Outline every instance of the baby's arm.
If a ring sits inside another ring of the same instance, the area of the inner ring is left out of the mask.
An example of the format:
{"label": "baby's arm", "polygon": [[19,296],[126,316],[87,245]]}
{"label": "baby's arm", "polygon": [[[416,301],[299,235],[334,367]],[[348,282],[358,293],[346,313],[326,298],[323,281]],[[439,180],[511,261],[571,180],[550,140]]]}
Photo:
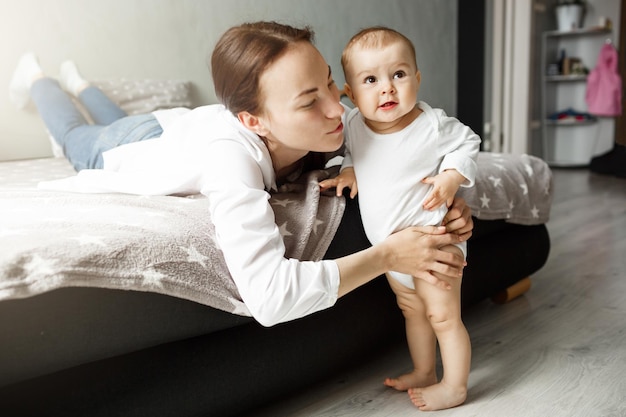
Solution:
{"label": "baby's arm", "polygon": [[320,182],[320,189],[323,191],[330,188],[336,187],[337,196],[341,196],[343,194],[343,190],[347,187],[351,189],[350,195],[351,199],[355,197],[358,191],[356,179],[353,167],[346,167],[341,171],[339,175],[334,178],[325,180]]}
{"label": "baby's arm", "polygon": [[467,179],[457,171],[453,169],[448,169],[437,175],[423,179],[422,182],[433,186],[432,190],[426,198],[423,207],[427,210],[433,210],[445,203],[446,207],[450,207],[455,195],[459,188]]}

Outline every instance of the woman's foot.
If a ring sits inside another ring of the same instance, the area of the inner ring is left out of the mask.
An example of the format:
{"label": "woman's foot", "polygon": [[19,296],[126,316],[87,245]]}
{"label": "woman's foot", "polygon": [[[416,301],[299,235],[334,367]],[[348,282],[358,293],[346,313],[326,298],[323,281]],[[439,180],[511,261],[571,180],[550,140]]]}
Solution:
{"label": "woman's foot", "polygon": [[62,88],[69,93],[76,97],[90,84],[80,74],[75,63],[71,60],[67,60],[62,63],[60,67],[59,82]]}
{"label": "woman's foot", "polygon": [[440,410],[454,407],[460,405],[465,401],[467,394],[466,388],[462,387],[461,388],[449,386],[442,382],[423,388],[412,388],[408,390],[409,396],[414,405],[422,411],[429,411]]}
{"label": "woman's foot", "polygon": [[386,378],[383,384],[399,391],[406,391],[410,388],[425,387],[436,384],[437,380],[435,372],[425,373],[415,370],[413,372],[402,375],[396,378]]}
{"label": "woman's foot", "polygon": [[25,54],[21,57],[13,74],[9,87],[9,94],[11,101],[15,104],[18,109],[24,109],[30,100],[30,88],[33,82],[43,76],[43,73],[36,56],[30,52]]}

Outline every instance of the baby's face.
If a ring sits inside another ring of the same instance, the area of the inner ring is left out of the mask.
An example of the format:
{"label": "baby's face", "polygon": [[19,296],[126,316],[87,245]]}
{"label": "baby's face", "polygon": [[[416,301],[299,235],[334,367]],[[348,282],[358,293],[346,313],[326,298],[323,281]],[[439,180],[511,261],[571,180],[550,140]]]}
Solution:
{"label": "baby's face", "polygon": [[[351,54],[349,68],[347,72],[348,95],[364,116],[369,127],[376,131],[388,131],[389,126],[396,126],[404,117],[408,117],[415,108],[420,84],[420,76],[409,48],[403,42],[395,42],[385,47],[368,49],[355,47]],[[406,124],[400,123],[403,128]]]}

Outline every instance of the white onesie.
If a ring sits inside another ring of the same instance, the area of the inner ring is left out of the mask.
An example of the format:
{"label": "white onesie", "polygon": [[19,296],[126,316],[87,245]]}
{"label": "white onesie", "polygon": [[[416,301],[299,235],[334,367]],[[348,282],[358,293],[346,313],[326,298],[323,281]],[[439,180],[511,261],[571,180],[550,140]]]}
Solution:
{"label": "white onesie", "polygon": [[[435,175],[447,169],[455,169],[468,180],[461,186],[468,187],[473,186],[476,172],[476,160],[479,150],[480,138],[468,127],[455,118],[448,117],[442,109],[433,109],[423,101],[417,104],[423,112],[408,126],[400,132],[388,134],[376,134],[365,123],[362,115],[357,109],[351,110],[346,123],[346,155],[341,168],[353,166],[356,174],[361,212],[364,228],[371,243],[375,244],[383,240],[389,235],[410,226],[439,225],[447,212],[445,205],[433,211],[423,209],[423,201],[431,189],[430,185],[420,182],[426,177]],[[413,278],[409,275],[392,272],[392,276],[408,288],[414,288]],[[466,243],[457,244],[466,256]]]}

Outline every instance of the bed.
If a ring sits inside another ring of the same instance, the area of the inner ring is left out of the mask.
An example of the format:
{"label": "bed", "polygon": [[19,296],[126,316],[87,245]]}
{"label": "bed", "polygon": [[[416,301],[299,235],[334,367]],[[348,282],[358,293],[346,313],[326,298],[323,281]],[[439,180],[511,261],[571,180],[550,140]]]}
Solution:
{"label": "bed", "polygon": [[[0,415],[13,416],[147,416],[219,416],[239,414],[333,375],[337,371],[358,364],[404,337],[403,319],[385,279],[380,277],[338,301],[336,306],[304,318],[268,328],[259,325],[249,315],[225,267],[219,249],[213,244],[212,227],[203,196],[138,196],[119,194],[80,194],[38,189],[39,182],[73,175],[73,169],[63,157],[0,163]],[[478,186],[461,191],[475,214],[475,232],[468,245],[468,262],[462,288],[462,303],[465,308],[501,294],[540,269],[549,255],[549,238],[545,224],[549,217],[552,191],[550,170],[542,160],[531,156],[480,153]],[[271,200],[289,255],[303,259],[344,256],[329,243],[336,229],[358,227],[358,203],[319,194],[316,183],[333,169],[309,173],[272,196]],[[342,250],[355,251],[368,245],[361,230],[361,236],[352,235],[354,247]]]}

